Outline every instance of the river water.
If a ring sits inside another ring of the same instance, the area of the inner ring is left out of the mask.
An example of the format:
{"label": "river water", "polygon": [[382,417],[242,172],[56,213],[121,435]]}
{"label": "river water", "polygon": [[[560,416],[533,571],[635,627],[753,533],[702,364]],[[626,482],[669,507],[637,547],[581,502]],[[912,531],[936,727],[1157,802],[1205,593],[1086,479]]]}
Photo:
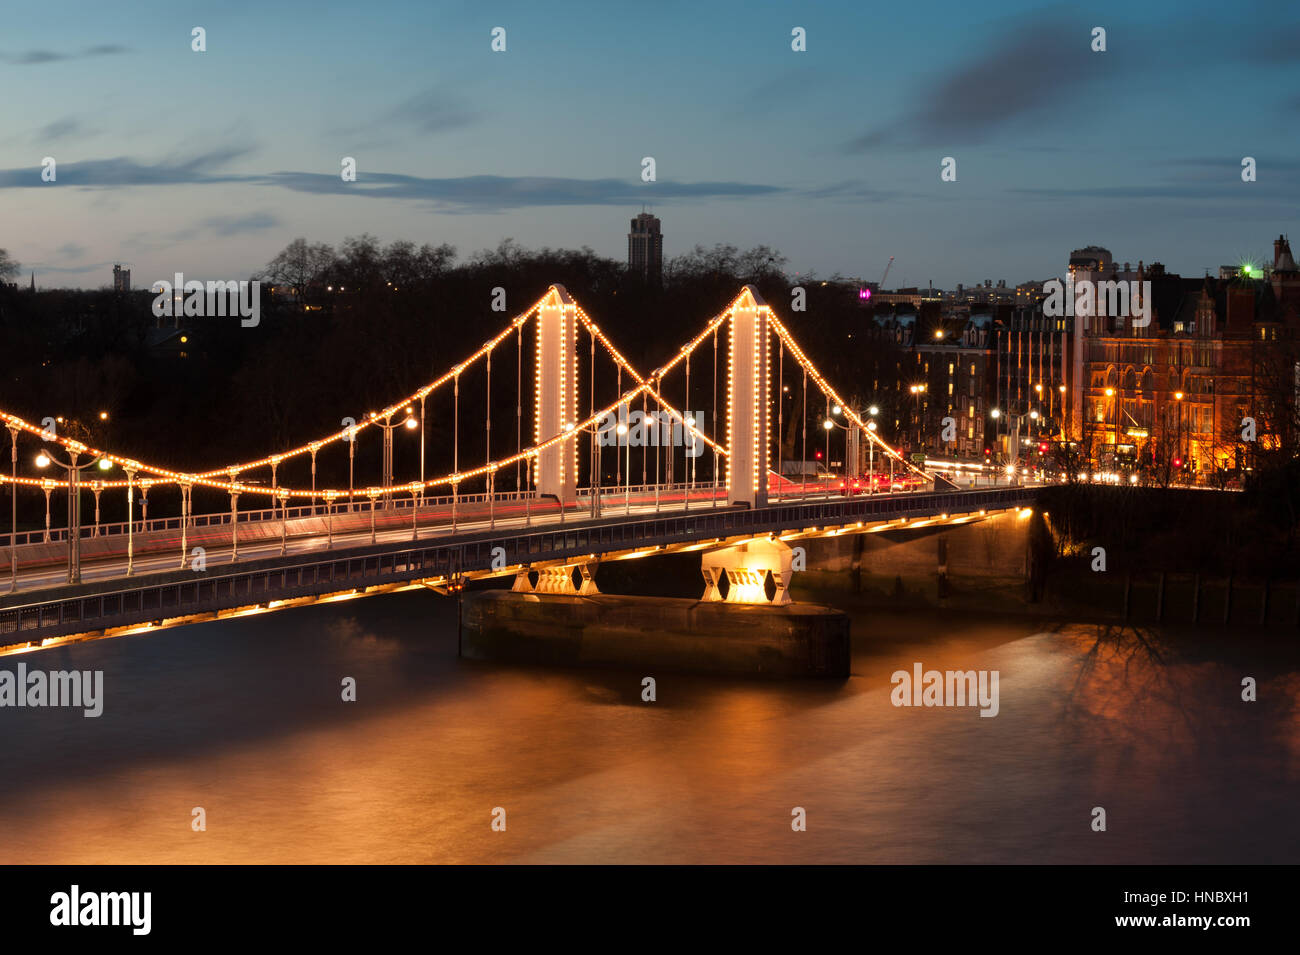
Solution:
{"label": "river water", "polygon": [[[845,682],[762,683],[656,673],[527,669],[457,659],[455,601],[423,591],[333,604],[7,657],[0,667],[104,670],[104,712],[95,720],[65,709],[0,709],[0,863],[900,862],[1296,862],[1300,854],[1300,684],[1295,637],[1261,643],[1240,632],[1220,639],[999,618],[854,610],[854,675]],[[926,668],[998,670],[1000,712],[992,719],[969,707],[894,707],[889,675],[919,662]],[[1259,702],[1241,701],[1243,676],[1257,679]],[[641,701],[643,675],[657,677],[657,701]],[[343,678],[356,679],[357,702],[341,701]],[[1106,832],[1092,831],[1093,807],[1106,809]],[[192,808],[205,810],[206,832],[191,829]],[[790,827],[795,806],[806,811],[806,832]],[[490,827],[496,807],[505,809],[505,832]]]}

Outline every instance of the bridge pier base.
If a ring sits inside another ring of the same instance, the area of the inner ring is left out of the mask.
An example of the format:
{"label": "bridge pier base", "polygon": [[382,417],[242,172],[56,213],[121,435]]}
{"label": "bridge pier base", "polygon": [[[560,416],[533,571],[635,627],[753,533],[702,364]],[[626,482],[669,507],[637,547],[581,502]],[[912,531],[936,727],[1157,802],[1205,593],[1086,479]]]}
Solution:
{"label": "bridge pier base", "polygon": [[465,599],[463,655],[470,658],[531,665],[612,667],[632,671],[638,687],[640,678],[668,671],[770,678],[815,677],[846,678],[850,672],[851,649],[848,616],[840,611],[816,605],[757,606],[716,601],[600,594],[580,597],[497,590],[469,593]]}

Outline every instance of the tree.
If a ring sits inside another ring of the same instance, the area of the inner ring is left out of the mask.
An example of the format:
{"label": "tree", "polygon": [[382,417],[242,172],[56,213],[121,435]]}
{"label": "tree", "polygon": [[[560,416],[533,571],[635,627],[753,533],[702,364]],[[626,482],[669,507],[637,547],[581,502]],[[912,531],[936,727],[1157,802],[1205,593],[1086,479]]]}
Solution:
{"label": "tree", "polygon": [[382,285],[383,253],[376,237],[367,232],[357,236],[350,236],[345,238],[340,249],[334,272],[337,283],[347,290],[359,292]]}
{"label": "tree", "polygon": [[334,251],[329,245],[321,243],[309,244],[301,237],[294,240],[267,265],[262,274],[274,284],[289,286],[300,303],[305,301],[309,290],[321,279],[334,263]]}
{"label": "tree", "polygon": [[20,267],[18,262],[10,258],[9,253],[4,249],[0,249],[0,281],[8,281],[10,278],[18,273]]}

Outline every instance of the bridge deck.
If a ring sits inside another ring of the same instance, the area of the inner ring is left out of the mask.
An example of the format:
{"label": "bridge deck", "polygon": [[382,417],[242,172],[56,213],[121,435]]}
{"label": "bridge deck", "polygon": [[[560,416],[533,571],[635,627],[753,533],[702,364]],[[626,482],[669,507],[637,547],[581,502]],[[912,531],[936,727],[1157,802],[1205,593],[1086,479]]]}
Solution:
{"label": "bridge deck", "polygon": [[[313,551],[218,567],[202,572],[178,570],[41,591],[41,595],[17,593],[0,600],[0,652],[12,652],[79,639],[88,639],[296,605],[334,597],[384,592],[464,577],[511,575],[521,566],[615,556],[635,557],[767,534],[825,533],[883,522],[968,515],[1031,505],[1036,489],[1017,486],[992,489],[837,498],[779,503],[756,509],[727,507],[554,523],[538,528],[505,527],[418,541],[390,541],[329,552]],[[505,564],[492,559],[504,550]]]}

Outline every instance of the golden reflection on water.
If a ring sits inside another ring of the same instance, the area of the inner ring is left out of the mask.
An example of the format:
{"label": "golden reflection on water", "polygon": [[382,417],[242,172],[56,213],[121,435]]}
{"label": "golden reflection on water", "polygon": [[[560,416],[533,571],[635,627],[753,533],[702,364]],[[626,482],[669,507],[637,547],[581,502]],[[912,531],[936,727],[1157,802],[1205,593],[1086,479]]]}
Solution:
{"label": "golden reflection on water", "polygon": [[[856,613],[854,676],[846,682],[751,683],[653,673],[541,670],[501,667],[455,659],[455,604],[419,593],[64,649],[40,666],[105,669],[106,715],[96,722],[66,712],[5,710],[0,757],[17,771],[0,782],[0,862],[319,863],[380,862],[997,862],[1294,861],[1296,784],[1300,775],[1300,679],[1292,651],[1253,647],[1241,634],[1226,645],[1147,632],[1075,625],[1046,631],[1031,622]],[[917,662],[934,669],[998,669],[1001,713],[990,720],[971,708],[896,708],[890,704],[890,674]],[[1243,675],[1259,680],[1259,703],[1240,701]],[[641,702],[641,677],[657,677],[658,702]],[[357,679],[358,702],[339,701],[340,679]],[[1109,831],[1092,833],[1090,811],[1105,806]],[[808,832],[791,831],[791,809],[807,812]],[[189,828],[194,806],[206,809],[207,832]],[[493,807],[506,809],[506,832],[490,830]]]}

